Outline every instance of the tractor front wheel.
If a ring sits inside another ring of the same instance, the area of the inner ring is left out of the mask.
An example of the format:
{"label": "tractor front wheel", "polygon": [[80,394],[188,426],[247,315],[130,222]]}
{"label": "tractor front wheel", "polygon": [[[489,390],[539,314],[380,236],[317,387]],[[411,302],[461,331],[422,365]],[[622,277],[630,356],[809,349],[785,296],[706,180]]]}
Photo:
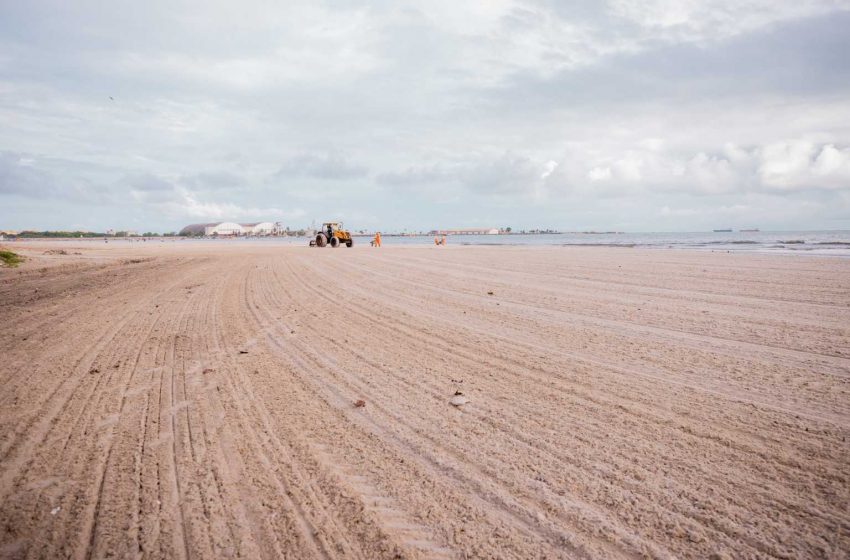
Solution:
{"label": "tractor front wheel", "polygon": [[330,240],[330,244],[332,248],[337,248],[339,245],[339,239],[336,237],[332,237]]}
{"label": "tractor front wheel", "polygon": [[316,240],[316,246],[319,247],[324,247],[327,243],[327,237],[323,234],[321,233],[317,235]]}
{"label": "tractor front wheel", "polygon": [[350,248],[353,246],[353,241],[354,240],[350,239],[346,241],[346,245],[349,249]]}

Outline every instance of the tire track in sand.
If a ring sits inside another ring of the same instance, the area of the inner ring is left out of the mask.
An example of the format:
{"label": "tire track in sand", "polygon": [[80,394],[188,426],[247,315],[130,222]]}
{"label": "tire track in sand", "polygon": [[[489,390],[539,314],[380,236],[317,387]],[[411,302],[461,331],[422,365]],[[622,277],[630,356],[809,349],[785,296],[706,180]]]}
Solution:
{"label": "tire track in sand", "polygon": [[[615,543],[602,541],[575,543],[576,533],[566,533],[561,526],[541,522],[541,518],[531,512],[540,510],[525,504],[523,499],[506,490],[497,491],[489,485],[482,485],[481,480],[489,480],[501,486],[501,481],[482,470],[480,466],[467,460],[457,449],[451,449],[438,440],[410,424],[409,420],[376,403],[370,409],[381,411],[385,416],[384,420],[350,415],[349,420],[358,425],[367,433],[371,433],[393,443],[406,459],[419,462],[434,478],[450,477],[457,488],[468,488],[476,491],[463,494],[479,510],[495,516],[501,523],[520,528],[530,535],[536,535],[560,548],[572,550],[572,555],[587,556],[585,547],[606,549],[609,554],[614,551]],[[300,370],[304,379],[311,380],[312,389],[326,398],[338,409],[349,408],[354,395],[362,394],[362,387],[356,383],[357,374],[341,371],[323,354],[299,344],[297,340],[290,339],[288,347],[282,346],[279,338],[270,336],[268,342],[277,349],[279,355],[289,360],[292,365]],[[307,282],[300,283],[311,295],[306,298],[296,298],[296,301],[308,301],[312,298],[323,299],[328,297],[319,291],[312,292]],[[276,307],[272,304],[248,306],[250,310]],[[319,373],[325,373],[320,384],[314,381]],[[261,329],[268,327],[268,322],[257,320]],[[475,475],[464,474],[464,470],[472,471]],[[291,352],[297,347],[298,353]],[[290,329],[284,326],[284,332]]]}

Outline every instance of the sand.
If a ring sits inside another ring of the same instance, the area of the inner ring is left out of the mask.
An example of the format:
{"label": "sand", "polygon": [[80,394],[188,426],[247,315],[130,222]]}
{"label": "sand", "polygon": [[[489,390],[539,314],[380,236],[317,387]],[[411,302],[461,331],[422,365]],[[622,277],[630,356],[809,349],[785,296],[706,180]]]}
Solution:
{"label": "sand", "polygon": [[[850,543],[850,260],[619,248],[407,247],[316,249],[241,242],[55,243],[10,244],[31,258],[19,270],[0,269],[0,557],[5,558],[745,558],[847,558]],[[458,390],[470,401],[458,408],[449,402]],[[43,254],[56,246],[80,255]]]}

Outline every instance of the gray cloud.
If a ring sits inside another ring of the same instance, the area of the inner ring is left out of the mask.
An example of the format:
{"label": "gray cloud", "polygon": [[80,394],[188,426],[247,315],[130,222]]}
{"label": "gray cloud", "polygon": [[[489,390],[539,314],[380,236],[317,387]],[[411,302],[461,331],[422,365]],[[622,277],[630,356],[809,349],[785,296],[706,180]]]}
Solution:
{"label": "gray cloud", "polygon": [[306,177],[333,180],[345,180],[365,177],[368,173],[368,169],[364,166],[353,163],[343,156],[336,153],[330,153],[318,155],[309,153],[294,156],[288,159],[281,167],[276,174],[277,178]]}
{"label": "gray cloud", "polygon": [[180,177],[180,183],[188,188],[192,190],[206,190],[235,189],[244,188],[247,182],[245,178],[239,176],[234,173],[226,171],[219,171],[215,172],[203,172],[187,176]]}
{"label": "gray cloud", "polygon": [[172,184],[160,178],[148,173],[127,178],[126,182],[133,190],[145,192],[160,191],[170,191],[174,189]]}
{"label": "gray cloud", "polygon": [[529,157],[508,153],[497,156],[485,157],[479,156],[474,162],[451,162],[409,167],[402,171],[381,174],[376,179],[379,183],[390,186],[416,189],[444,185],[460,187],[472,192],[499,195],[524,195],[534,190],[551,171],[550,165],[532,161]]}
{"label": "gray cloud", "polygon": [[[661,46],[636,53],[620,53],[603,58],[596,64],[543,76],[532,69],[521,69],[507,79],[503,86],[492,91],[495,101],[505,110],[523,112],[523,107],[534,106],[645,108],[648,103],[692,101],[696,99],[713,99],[718,103],[764,94],[796,96],[825,95],[847,91],[850,86],[850,59],[842,54],[850,50],[850,12],[824,17],[808,18],[766,28],[748,35],[739,36],[711,47],[691,43]],[[516,106],[517,99],[522,99],[524,105]]]}
{"label": "gray cloud", "polygon": [[33,197],[41,197],[51,195],[57,191],[57,186],[51,176],[45,172],[33,166],[33,160],[25,155],[12,152],[1,152],[0,157],[0,194],[6,194]]}
{"label": "gray cloud", "polygon": [[390,172],[379,174],[376,178],[377,182],[384,185],[393,186],[413,186],[417,187],[431,185],[453,180],[453,174],[440,168],[439,166],[417,167],[410,166],[403,171],[397,172]]}
{"label": "gray cloud", "polygon": [[94,183],[92,178],[98,174],[88,164],[64,160],[37,157],[32,154],[3,151],[0,154],[0,195],[12,195],[49,202],[54,201],[76,201],[94,204],[103,204],[111,199],[111,190],[105,185]]}
{"label": "gray cloud", "polygon": [[[361,227],[430,227],[441,220],[561,227],[691,227],[695,215],[721,217],[740,208],[772,210],[774,227],[849,227],[850,74],[847,6],[827,0],[714,0],[702,2],[509,0],[503,3],[457,2],[355,4],[296,2],[278,8],[212,3],[200,10],[192,2],[153,0],[128,12],[129,3],[76,3],[36,0],[0,5],[0,222],[10,228],[42,219],[58,228],[75,214],[116,227],[137,220],[143,228],[179,229],[183,220],[203,216],[275,218],[271,212],[308,222],[331,211]],[[328,209],[329,192],[340,204]]]}

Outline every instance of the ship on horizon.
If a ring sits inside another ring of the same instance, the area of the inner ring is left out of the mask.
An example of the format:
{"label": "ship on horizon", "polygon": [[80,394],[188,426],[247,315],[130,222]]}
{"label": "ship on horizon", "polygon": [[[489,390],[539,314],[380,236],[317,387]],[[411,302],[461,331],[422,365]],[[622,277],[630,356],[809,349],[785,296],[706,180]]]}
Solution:
{"label": "ship on horizon", "polygon": [[712,231],[716,233],[723,232],[730,232],[734,231],[730,228],[728,229],[715,229]]}

